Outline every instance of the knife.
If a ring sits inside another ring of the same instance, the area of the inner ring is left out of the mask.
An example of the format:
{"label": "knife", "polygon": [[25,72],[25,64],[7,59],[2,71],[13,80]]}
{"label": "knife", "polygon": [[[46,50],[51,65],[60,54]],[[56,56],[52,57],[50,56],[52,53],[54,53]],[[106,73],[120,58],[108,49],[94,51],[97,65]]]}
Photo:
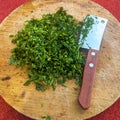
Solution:
{"label": "knife", "polygon": [[[85,19],[85,21],[86,23],[88,18],[92,18],[94,21],[94,23],[93,23],[91,28],[85,39],[84,44],[83,42],[82,48],[87,49],[88,51],[87,57],[84,69],[83,75],[83,79],[80,93],[79,98],[79,102],[81,106],[85,109],[89,108],[91,100],[92,90],[94,82],[94,80],[96,69],[97,62],[99,50],[100,50],[100,46],[102,41],[102,39],[108,20],[105,18],[104,18],[92,15],[88,15]],[[81,44],[81,40],[83,39],[83,35],[82,34],[80,35],[79,44]],[[85,29],[86,29],[83,24],[82,30]]]}

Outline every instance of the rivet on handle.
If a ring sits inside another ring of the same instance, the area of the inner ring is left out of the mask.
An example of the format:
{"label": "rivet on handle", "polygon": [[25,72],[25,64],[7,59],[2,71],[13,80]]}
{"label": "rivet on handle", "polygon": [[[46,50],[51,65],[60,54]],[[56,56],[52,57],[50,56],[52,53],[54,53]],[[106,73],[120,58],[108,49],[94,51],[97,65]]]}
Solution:
{"label": "rivet on handle", "polygon": [[96,53],[95,52],[91,52],[91,55],[94,56],[95,56]]}
{"label": "rivet on handle", "polygon": [[93,63],[89,63],[89,67],[92,68],[94,67],[94,64]]}

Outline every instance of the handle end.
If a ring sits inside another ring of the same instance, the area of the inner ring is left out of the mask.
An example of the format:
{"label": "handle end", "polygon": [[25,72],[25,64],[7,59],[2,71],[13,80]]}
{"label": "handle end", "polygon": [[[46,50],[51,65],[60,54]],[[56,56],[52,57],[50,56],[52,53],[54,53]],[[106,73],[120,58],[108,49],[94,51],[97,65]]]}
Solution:
{"label": "handle end", "polygon": [[82,97],[81,95],[79,98],[79,102],[81,107],[86,110],[87,109],[90,107],[90,102],[86,102],[87,100],[85,102],[85,99],[81,99]]}

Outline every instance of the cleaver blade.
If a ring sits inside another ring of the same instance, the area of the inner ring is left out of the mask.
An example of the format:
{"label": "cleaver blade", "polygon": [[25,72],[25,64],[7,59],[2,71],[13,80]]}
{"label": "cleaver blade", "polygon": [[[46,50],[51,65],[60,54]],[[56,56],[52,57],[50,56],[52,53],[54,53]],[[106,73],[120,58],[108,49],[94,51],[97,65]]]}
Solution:
{"label": "cleaver blade", "polygon": [[[90,16],[94,21],[94,23],[93,23],[91,28],[85,39],[84,44],[83,43],[82,48],[87,49],[88,51],[85,67],[84,66],[83,79],[81,89],[79,97],[79,102],[81,106],[85,109],[89,108],[90,106],[92,91],[96,69],[98,55],[100,48],[102,40],[104,33],[108,20],[105,18],[100,17],[98,16],[90,15],[85,18],[85,23]],[[83,35],[82,37],[82,33],[80,36],[79,43],[80,45]],[[84,26],[83,24],[82,30],[86,28]]]}

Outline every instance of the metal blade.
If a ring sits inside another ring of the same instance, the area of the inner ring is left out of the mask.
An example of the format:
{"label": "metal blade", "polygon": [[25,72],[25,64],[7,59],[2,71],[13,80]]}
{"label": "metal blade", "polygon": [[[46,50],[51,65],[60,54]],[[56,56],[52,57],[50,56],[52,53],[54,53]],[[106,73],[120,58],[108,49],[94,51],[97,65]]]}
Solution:
{"label": "metal blade", "polygon": [[[91,28],[86,38],[85,39],[84,43],[82,47],[83,48],[88,49],[93,48],[91,49],[99,50],[100,48],[101,43],[102,39],[105,29],[106,25],[108,20],[105,18],[100,17],[92,15],[90,15],[87,17],[85,18],[88,19],[88,17],[90,17],[94,19],[94,23],[92,25],[92,30]],[[80,45],[83,35],[82,34],[80,36],[79,43]],[[85,27],[82,28],[85,29]]]}

